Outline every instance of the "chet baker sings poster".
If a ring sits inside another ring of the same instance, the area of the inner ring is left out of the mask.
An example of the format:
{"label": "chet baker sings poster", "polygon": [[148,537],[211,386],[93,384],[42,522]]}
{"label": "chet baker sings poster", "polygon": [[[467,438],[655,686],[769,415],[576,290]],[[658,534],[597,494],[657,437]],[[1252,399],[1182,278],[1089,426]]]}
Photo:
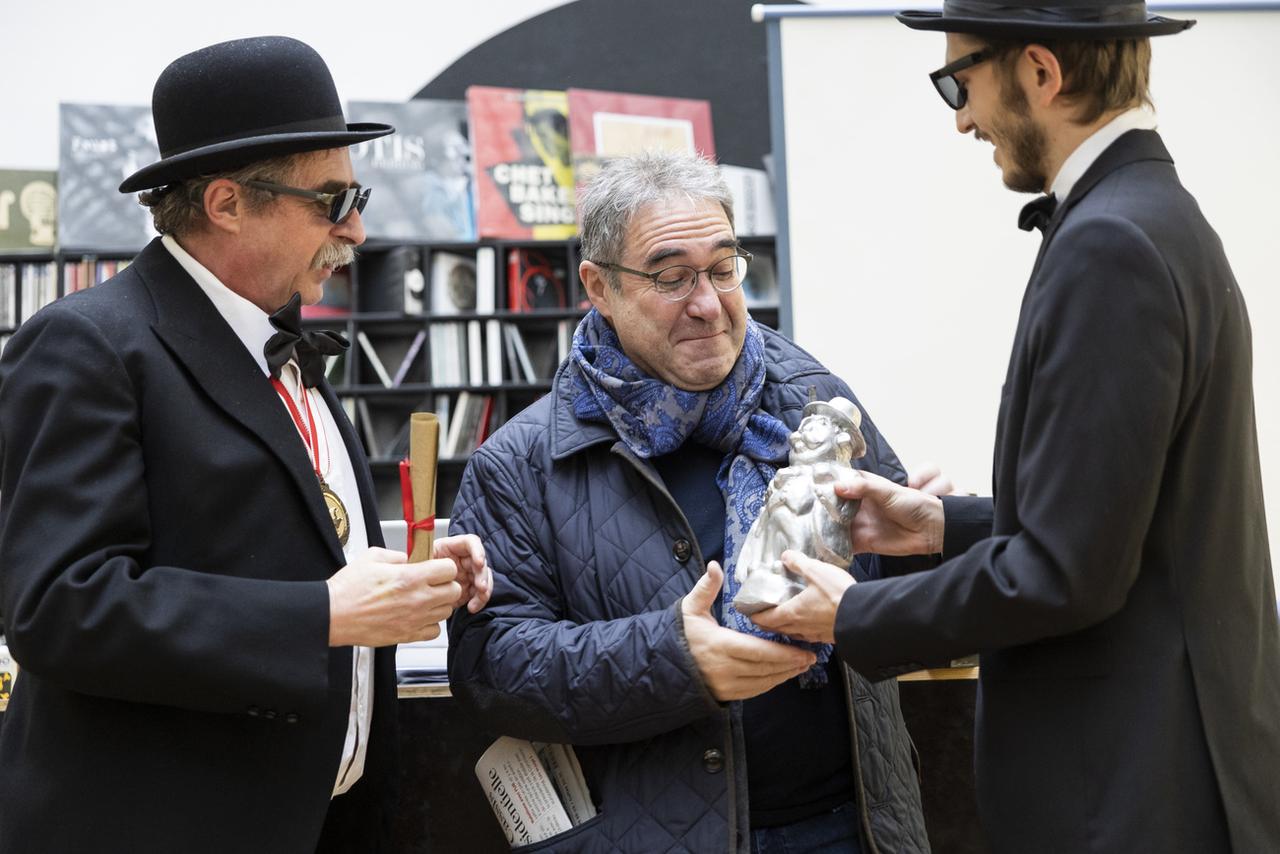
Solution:
{"label": "chet baker sings poster", "polygon": [[476,181],[478,237],[485,238],[528,239],[567,239],[576,233],[574,184],[568,132],[568,100],[565,92],[473,86],[466,91]]}

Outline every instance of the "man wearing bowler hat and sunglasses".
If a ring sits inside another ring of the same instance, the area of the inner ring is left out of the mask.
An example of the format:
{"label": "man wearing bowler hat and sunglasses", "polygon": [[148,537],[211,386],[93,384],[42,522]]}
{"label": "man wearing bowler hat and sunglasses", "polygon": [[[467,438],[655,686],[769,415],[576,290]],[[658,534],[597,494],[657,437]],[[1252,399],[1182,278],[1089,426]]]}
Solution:
{"label": "man wearing bowler hat and sunglasses", "polygon": [[22,665],[0,733],[0,850],[7,852],[363,852],[387,850],[396,769],[394,644],[431,637],[456,606],[483,607],[492,584],[477,537],[440,539],[433,559],[414,563],[382,546],[370,474],[352,427],[324,377],[325,358],[347,347],[339,335],[302,331],[298,307],[319,301],[326,278],[365,240],[360,215],[371,193],[355,182],[346,146],[394,132],[388,125],[346,124],[329,70],[315,50],[291,38],[263,37],[222,43],[185,55],[164,69],[153,92],[153,112],[162,159],[124,180],[122,192],[140,191],[161,235],[114,279],[46,307],[14,333],[0,360],[0,599],[13,655]]}
{"label": "man wearing bowler hat and sunglasses", "polygon": [[964,132],[991,143],[1006,186],[1043,195],[1025,207],[1019,225],[1042,232],[1042,244],[1025,293],[995,434],[994,498],[932,497],[862,472],[838,491],[863,501],[854,529],[856,550],[898,554],[942,552],[944,564],[913,576],[860,583],[829,565],[797,556],[788,564],[813,582],[803,594],[757,619],[763,627],[836,643],[840,655],[861,673],[884,675],[973,651],[982,652],[976,740],[979,812],[997,853],[1280,851],[1280,647],[1254,420],[1251,335],[1245,304],[1218,238],[1180,182],[1156,125],[1148,94],[1149,37],[1178,33],[1195,23],[1147,14],[1144,3],[1127,0],[1059,0],[1052,4],[946,0],[941,12],[902,12],[898,19],[912,28],[946,32],[946,64],[929,76]]}

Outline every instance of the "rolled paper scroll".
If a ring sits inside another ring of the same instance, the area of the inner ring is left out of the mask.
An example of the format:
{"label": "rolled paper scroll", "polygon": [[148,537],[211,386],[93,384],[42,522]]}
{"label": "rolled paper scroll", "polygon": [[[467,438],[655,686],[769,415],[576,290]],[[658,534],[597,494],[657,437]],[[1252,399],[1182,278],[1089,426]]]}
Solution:
{"label": "rolled paper scroll", "polygon": [[411,414],[410,425],[409,480],[411,487],[412,519],[407,518],[407,548],[410,560],[415,562],[430,559],[433,554],[439,433],[439,422],[435,413],[418,412]]}

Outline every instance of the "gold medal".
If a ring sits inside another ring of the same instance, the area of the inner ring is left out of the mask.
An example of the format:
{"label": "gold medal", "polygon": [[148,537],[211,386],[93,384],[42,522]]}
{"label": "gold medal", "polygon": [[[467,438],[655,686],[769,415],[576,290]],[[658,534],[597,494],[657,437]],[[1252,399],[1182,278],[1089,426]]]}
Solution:
{"label": "gold medal", "polygon": [[318,477],[322,494],[326,507],[336,531],[341,546],[345,548],[348,542],[350,533],[350,521],[348,512],[340,497],[325,482],[322,477]]}

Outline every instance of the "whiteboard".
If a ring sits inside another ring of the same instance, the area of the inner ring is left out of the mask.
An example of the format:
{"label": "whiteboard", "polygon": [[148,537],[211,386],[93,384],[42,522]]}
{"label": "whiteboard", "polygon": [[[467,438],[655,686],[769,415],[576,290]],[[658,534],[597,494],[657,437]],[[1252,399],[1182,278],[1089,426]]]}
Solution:
{"label": "whiteboard", "polygon": [[[955,133],[955,117],[931,86],[926,73],[944,64],[944,35],[910,30],[885,13],[790,12],[804,7],[769,7],[773,121],[778,173],[780,270],[786,273],[784,319],[796,341],[848,382],[908,468],[934,460],[964,489],[989,495],[996,414],[1023,291],[1040,238],[1016,228],[1017,212],[1030,197],[1004,189],[989,145]],[[1273,58],[1280,39],[1280,11],[1256,9],[1168,12],[1200,22],[1182,35],[1153,38],[1152,89],[1162,135],[1183,181],[1219,233],[1249,308],[1254,333],[1255,391],[1273,568],[1280,577],[1280,271],[1280,217],[1270,207],[1280,201],[1280,64]]]}

